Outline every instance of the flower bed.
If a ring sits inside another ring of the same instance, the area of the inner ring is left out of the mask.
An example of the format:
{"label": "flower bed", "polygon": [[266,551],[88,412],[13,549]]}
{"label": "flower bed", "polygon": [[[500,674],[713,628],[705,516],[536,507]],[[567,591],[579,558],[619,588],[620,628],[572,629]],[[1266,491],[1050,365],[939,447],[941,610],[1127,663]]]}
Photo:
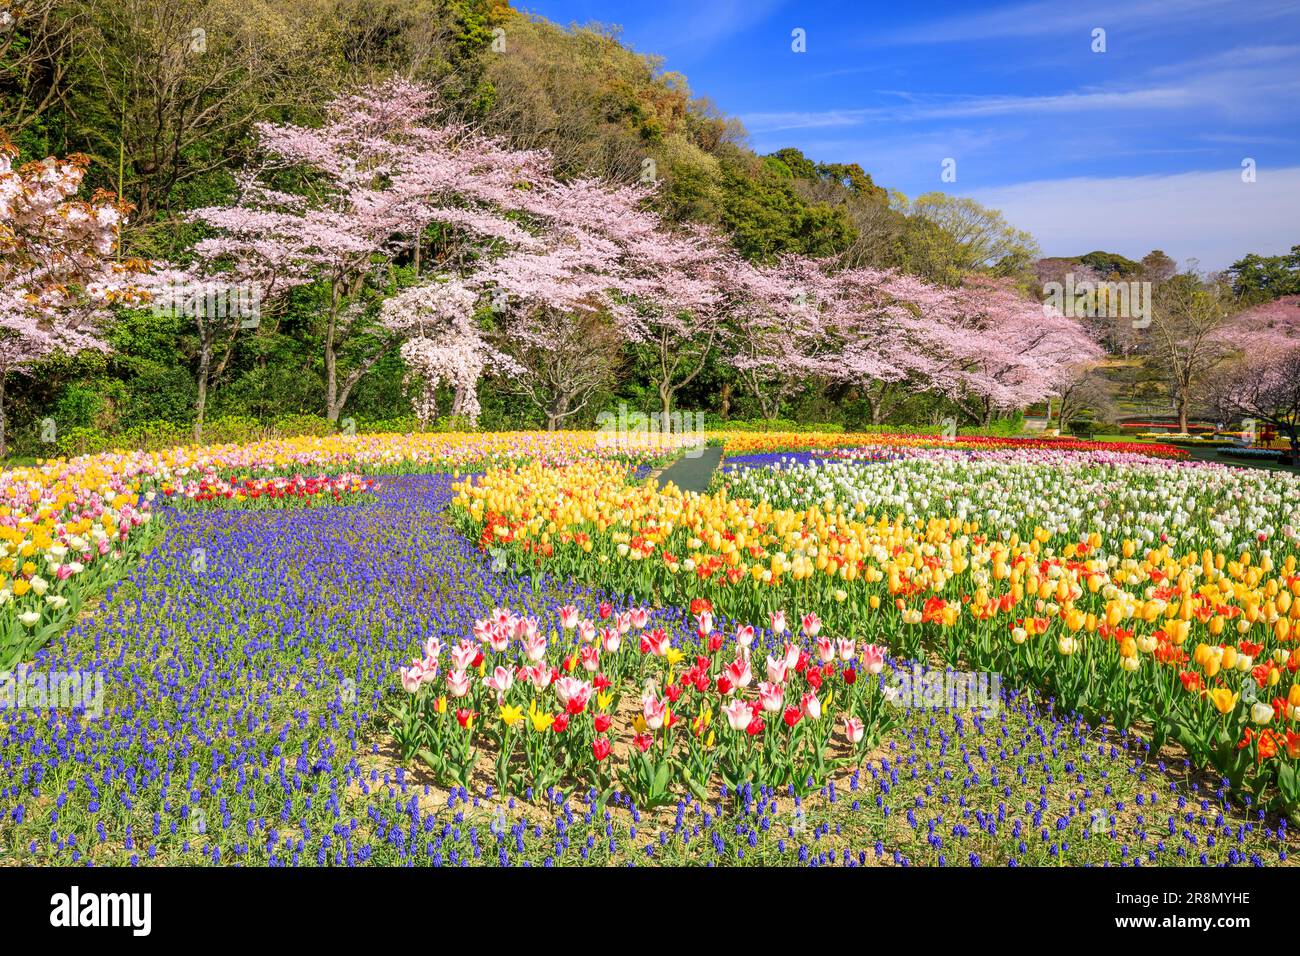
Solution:
{"label": "flower bed", "polygon": [[[1300,812],[1299,654],[1292,654],[1300,615],[1297,532],[1300,481],[1288,476],[1203,466],[1169,466],[1124,457],[1076,460],[1068,453],[1040,451],[1041,460],[1017,463],[994,451],[973,462],[934,451],[913,461],[737,472],[713,495],[681,494],[628,483],[625,470],[610,462],[492,472],[460,485],[454,507],[479,544],[513,554],[518,567],[537,567],[674,605],[705,598],[721,612],[749,622],[790,606],[818,613],[833,632],[884,644],[908,658],[930,654],[1037,689],[1094,719],[1147,727],[1155,749],[1176,740],[1199,766],[1213,766],[1239,792]],[[1025,487],[1054,503],[1038,515],[1018,497]],[[1103,505],[1091,512],[1070,502],[1072,490]]]}
{"label": "flower bed", "polygon": [[21,468],[0,473],[0,671],[9,670],[75,618],[85,601],[130,569],[152,540],[149,505],[140,499],[137,486],[124,476],[92,460],[39,468]]}
{"label": "flower bed", "polygon": [[[1296,480],[1292,476],[1156,461],[1133,452],[1047,448],[839,447],[780,463],[769,455],[718,478],[713,494],[690,495],[641,483],[664,447],[538,435],[452,438],[441,448],[391,435],[350,449],[349,440],[89,458],[6,474],[8,547],[24,602],[67,597],[45,649],[23,648],[34,674],[88,673],[105,682],[95,710],[27,705],[0,715],[0,762],[12,782],[0,795],[0,856],[43,862],[363,863],[748,862],[840,863],[1285,862],[1294,857],[1293,831],[1239,810],[1241,797],[1294,813],[1297,686]],[[990,711],[906,704],[899,683],[948,668],[1003,678]],[[1218,775],[1190,814],[1183,784],[1164,780],[1149,753]],[[78,624],[71,595],[94,565],[105,601]],[[473,481],[399,473],[487,468]],[[1051,785],[1067,777],[1091,795],[1081,803]],[[365,501],[362,509],[301,506]]]}
{"label": "flower bed", "polygon": [[161,489],[164,499],[181,507],[283,508],[329,504],[352,504],[368,499],[376,483],[357,474],[345,473],[332,476],[307,476],[299,474],[272,478],[253,478],[245,476],[228,480],[206,477],[174,486],[165,483]]}
{"label": "flower bed", "polygon": [[[815,641],[812,655],[788,634],[784,612],[772,615],[769,643],[758,642],[754,626],[741,625],[731,641],[718,631],[708,602],[694,603],[694,641],[678,646],[665,628],[649,628],[650,611],[637,607],[615,615],[611,604],[601,604],[596,620],[582,617],[576,605],[561,606],[553,623],[499,609],[474,623],[473,634],[446,648],[434,638],[401,674],[402,687],[412,698],[394,711],[394,734],[405,760],[419,755],[443,785],[468,786],[481,749],[489,755],[497,789],[509,793],[542,792],[560,783],[587,785],[608,793],[615,783],[643,809],[677,801],[684,792],[708,802],[717,779],[733,791],[748,785],[789,786],[799,795],[823,787],[834,770],[853,764],[854,753],[875,743],[893,720],[884,702],[892,689],[883,687],[885,648],[820,635],[820,620],[809,614],[802,620],[803,643]],[[837,726],[841,734],[837,755],[830,748]]]}
{"label": "flower bed", "polygon": [[[707,801],[686,789],[657,811],[575,781],[506,795],[496,788],[490,753],[463,786],[442,786],[420,758],[405,762],[388,735],[389,708],[411,704],[398,673],[434,639],[443,648],[438,678],[421,691],[436,700],[454,648],[497,606],[549,626],[548,660],[560,659],[559,609],[571,603],[595,623],[605,602],[614,606],[602,627],[638,606],[569,581],[498,573],[448,522],[450,476],[401,476],[380,483],[372,506],[259,512],[190,510],[169,519],[165,539],[93,615],[54,640],[31,664],[39,672],[79,669],[104,675],[102,716],[29,708],[0,720],[0,762],[9,784],[0,791],[0,849],[6,862],[30,864],[477,865],[1058,865],[1062,863],[1251,865],[1295,862],[1295,830],[1237,809],[1217,781],[1190,792],[1179,761],[1166,774],[1143,757],[1142,741],[1050,712],[1004,685],[997,714],[901,706],[881,741],[804,798],[791,785],[726,787],[716,774]],[[690,608],[656,609],[619,651],[630,666],[641,657],[640,635],[663,629],[684,654],[698,641]],[[744,699],[754,701],[769,655],[790,640],[816,661],[817,647],[795,620],[779,638],[764,620],[751,644],[755,673]],[[602,770],[621,767],[643,690],[629,675]],[[512,770],[523,773],[529,735],[563,736],[552,727],[538,732],[522,698]],[[486,741],[503,723],[493,694],[468,731]],[[735,661],[737,624],[717,616],[714,633],[725,636],[720,661]],[[674,747],[684,747],[694,713],[675,705]],[[715,708],[712,724],[720,748],[736,733]],[[830,758],[847,755],[841,720],[831,735]],[[651,654],[644,663],[651,677],[663,672],[668,656]],[[496,668],[468,672],[479,692]],[[208,550],[203,571],[190,562],[196,547]],[[767,720],[765,733],[786,734],[784,720]],[[594,682],[579,662],[571,676]],[[554,687],[542,698],[559,712]],[[511,694],[533,693],[516,678]]]}
{"label": "flower bed", "polygon": [[993,436],[924,434],[850,433],[832,435],[812,433],[722,433],[710,437],[722,440],[728,456],[837,449],[894,449],[898,450],[932,448],[981,450],[1002,449],[1021,451],[1067,451],[1120,453],[1167,459],[1182,459],[1188,457],[1189,452],[1169,444],[1150,442],[1102,442],[1070,438],[1020,438]]}
{"label": "flower bed", "polygon": [[687,436],[632,435],[618,440],[593,432],[544,433],[522,432],[307,437],[242,445],[186,446],[151,452],[108,453],[42,462],[35,467],[12,469],[0,474],[0,670],[14,666],[68,625],[87,601],[128,570],[158,537],[153,506],[158,495],[175,508],[278,508],[364,501],[373,485],[362,473],[458,470],[526,459],[557,466],[580,459],[612,460],[639,466],[662,461],[693,441]]}

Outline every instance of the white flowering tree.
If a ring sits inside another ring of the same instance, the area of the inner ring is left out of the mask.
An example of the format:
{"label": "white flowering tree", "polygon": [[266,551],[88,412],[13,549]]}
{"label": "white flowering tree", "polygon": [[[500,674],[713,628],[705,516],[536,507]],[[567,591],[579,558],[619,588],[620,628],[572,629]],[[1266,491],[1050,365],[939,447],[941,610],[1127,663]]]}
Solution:
{"label": "white flowering tree", "polygon": [[434,279],[406,289],[385,300],[380,310],[379,321],[382,326],[402,339],[400,353],[405,363],[421,379],[421,390],[413,404],[420,423],[426,425],[438,416],[436,391],[443,383],[452,388],[454,394],[451,414],[476,422],[481,409],[477,397],[477,382],[489,365],[508,372],[514,368],[513,361],[487,344],[473,319],[478,295],[459,279]]}

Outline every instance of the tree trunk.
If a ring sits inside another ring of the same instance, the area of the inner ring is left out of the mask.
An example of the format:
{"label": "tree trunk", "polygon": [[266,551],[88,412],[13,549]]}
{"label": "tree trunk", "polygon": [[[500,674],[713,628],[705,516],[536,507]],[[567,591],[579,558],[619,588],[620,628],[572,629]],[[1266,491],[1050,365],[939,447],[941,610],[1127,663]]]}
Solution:
{"label": "tree trunk", "polygon": [[720,416],[724,421],[728,418],[731,402],[731,397],[732,387],[730,382],[725,382],[722,386],[720,394]]}
{"label": "tree trunk", "polygon": [[1179,395],[1178,402],[1179,434],[1186,434],[1188,430],[1188,399],[1186,391],[1181,391]]}
{"label": "tree trunk", "polygon": [[337,423],[341,409],[337,400],[337,385],[336,358],[332,343],[332,330],[325,347],[327,420],[333,423]]}
{"label": "tree trunk", "polygon": [[874,395],[871,386],[864,390],[863,395],[869,406],[871,423],[874,426],[882,425],[892,409],[889,401],[890,385],[882,383]]}
{"label": "tree trunk", "polygon": [[673,390],[668,383],[661,383],[658,388],[661,401],[661,408],[666,422],[671,412],[673,395]]}
{"label": "tree trunk", "polygon": [[476,387],[476,385],[472,386],[468,386],[464,383],[458,383],[455,387],[453,397],[453,403],[450,413],[452,417],[465,416],[466,397],[470,387]]}
{"label": "tree trunk", "polygon": [[0,370],[0,458],[3,458],[7,453],[6,436],[6,426],[4,402],[5,396],[5,388],[7,372]]}
{"label": "tree trunk", "polygon": [[337,397],[338,388],[337,377],[337,357],[335,349],[335,339],[339,312],[342,307],[340,300],[342,292],[336,279],[331,290],[331,300],[324,345],[324,356],[326,372],[326,386],[327,420],[332,423],[337,423],[341,409]]}
{"label": "tree trunk", "polygon": [[210,363],[210,349],[205,342],[200,349],[197,388],[196,417],[194,432],[195,443],[201,443],[205,418],[206,401]]}
{"label": "tree trunk", "polygon": [[570,410],[571,400],[569,395],[559,394],[546,409],[547,430],[552,432],[556,431]]}

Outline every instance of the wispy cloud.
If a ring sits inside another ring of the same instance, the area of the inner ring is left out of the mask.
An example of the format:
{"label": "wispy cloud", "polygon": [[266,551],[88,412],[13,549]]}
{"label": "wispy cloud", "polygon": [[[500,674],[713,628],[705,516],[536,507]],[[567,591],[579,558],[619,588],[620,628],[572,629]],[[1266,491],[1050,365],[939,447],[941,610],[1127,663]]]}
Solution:
{"label": "wispy cloud", "polygon": [[1196,102],[1193,91],[1178,86],[1117,91],[1072,92],[1034,96],[1014,95],[934,97],[909,96],[910,104],[899,111],[900,117],[922,120],[1004,115],[1090,112],[1100,110],[1162,109],[1188,107]]}
{"label": "wispy cloud", "polygon": [[785,0],[672,0],[666,4],[662,2],[645,11],[656,14],[645,32],[648,39],[636,45],[649,52],[668,53],[690,50],[697,54],[739,34],[747,32],[765,21],[784,5]]}
{"label": "wispy cloud", "polygon": [[899,102],[892,105],[863,108],[810,111],[756,112],[741,116],[748,129],[758,132],[827,127],[855,126],[870,122],[907,122],[1030,114],[1051,114],[1102,111],[1184,108],[1194,106],[1198,100],[1191,91],[1176,86],[1111,92],[1076,92],[1037,96],[995,95],[989,96],[946,96],[924,95],[900,91],[877,91],[877,95],[893,98]]}
{"label": "wispy cloud", "polygon": [[741,116],[747,127],[757,132],[865,125],[871,123],[910,123],[1004,117],[1021,117],[1106,113],[1113,116],[1140,112],[1153,118],[1178,112],[1211,111],[1223,119],[1265,121],[1270,117],[1293,114],[1295,98],[1300,97],[1300,72],[1294,62],[1300,47],[1238,47],[1210,56],[1162,66],[1127,82],[1040,94],[951,94],[921,93],[905,90],[873,90],[865,94],[875,102],[869,106],[798,111],[756,111]]}
{"label": "wispy cloud", "polygon": [[970,193],[978,201],[1002,210],[1010,221],[1034,234],[1047,255],[1077,255],[1099,248],[1136,258],[1157,247],[1181,262],[1195,257],[1205,269],[1222,269],[1248,252],[1279,254],[1300,241],[1295,212],[1300,208],[1300,166],[1274,169],[1260,168],[1255,183],[1242,183],[1240,169],[1186,173],[1176,175],[1102,178],[1085,177],[1019,183]]}
{"label": "wispy cloud", "polygon": [[1029,37],[1090,31],[1093,27],[1134,29],[1138,26],[1193,22],[1211,23],[1248,16],[1258,20],[1295,15],[1295,4],[1286,0],[1258,0],[1250,4],[1248,12],[1236,0],[1118,0],[1114,2],[1084,5],[1064,4],[1054,0],[997,8],[984,12],[923,22],[904,29],[873,34],[864,41],[869,45],[923,44],[978,41],[998,38]]}

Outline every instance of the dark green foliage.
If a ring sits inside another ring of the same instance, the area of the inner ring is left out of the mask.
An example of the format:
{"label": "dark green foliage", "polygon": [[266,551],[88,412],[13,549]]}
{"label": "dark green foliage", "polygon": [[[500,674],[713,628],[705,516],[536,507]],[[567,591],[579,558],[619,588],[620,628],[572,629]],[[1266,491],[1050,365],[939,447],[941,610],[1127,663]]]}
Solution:
{"label": "dark green foliage", "polygon": [[843,213],[824,204],[807,202],[798,193],[787,168],[778,160],[770,157],[760,162],[748,164],[748,168],[737,163],[724,163],[722,182],[724,201],[721,223],[731,234],[740,253],[752,261],[767,262],[784,253],[794,252],[816,257],[828,257],[844,250],[855,236],[853,230]]}
{"label": "dark green foliage", "polygon": [[1139,275],[1142,271],[1142,265],[1116,253],[1110,253],[1102,251],[1095,251],[1076,258],[1079,263],[1090,266],[1103,276],[1108,277],[1126,277]]}
{"label": "dark green foliage", "polygon": [[1232,278],[1234,293],[1253,304],[1287,295],[1300,295],[1300,245],[1294,245],[1289,254],[1274,256],[1263,256],[1251,253],[1234,263],[1227,271]]}

